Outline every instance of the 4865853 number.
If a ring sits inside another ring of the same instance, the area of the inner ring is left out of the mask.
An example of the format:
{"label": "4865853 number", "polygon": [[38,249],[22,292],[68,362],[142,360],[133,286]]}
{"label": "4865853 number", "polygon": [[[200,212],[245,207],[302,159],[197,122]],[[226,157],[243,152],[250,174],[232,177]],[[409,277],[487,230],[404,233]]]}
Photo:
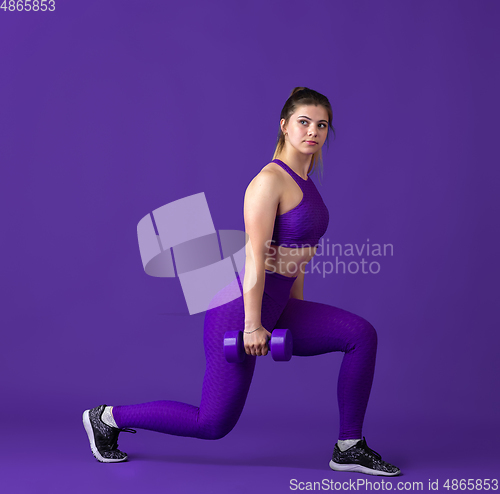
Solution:
{"label": "4865853 number", "polygon": [[498,479],[476,479],[478,480],[470,479],[467,480],[463,479],[447,479],[442,488],[449,490],[492,490],[494,491],[498,490]]}
{"label": "4865853 number", "polygon": [[0,9],[4,9],[4,12],[11,11],[9,12],[18,11],[55,11],[55,0],[4,0],[0,6]]}

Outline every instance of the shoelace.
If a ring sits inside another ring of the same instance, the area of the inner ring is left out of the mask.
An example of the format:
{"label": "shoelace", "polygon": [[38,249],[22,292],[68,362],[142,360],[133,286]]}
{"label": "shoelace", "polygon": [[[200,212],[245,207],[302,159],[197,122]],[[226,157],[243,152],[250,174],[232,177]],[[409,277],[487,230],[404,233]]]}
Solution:
{"label": "shoelace", "polygon": [[113,442],[110,443],[110,451],[114,451],[114,450],[118,449],[118,441],[117,443],[119,432],[122,432],[137,433],[137,431],[133,429],[129,428],[112,428],[117,430],[113,431],[117,433],[116,434]]}
{"label": "shoelace", "polygon": [[355,446],[360,447],[369,453],[373,454],[377,459],[381,460],[381,455],[369,447],[367,445],[365,437],[363,435],[363,440],[356,444]]}
{"label": "shoelace", "polygon": [[129,428],[119,428],[118,430],[121,432],[125,432],[134,433],[134,434],[138,432],[137,431],[133,429]]}
{"label": "shoelace", "polygon": [[136,434],[137,432],[136,430],[125,427],[122,430],[118,427],[113,427],[113,435],[114,441],[110,442],[109,445],[109,451],[113,451],[118,448],[118,435],[122,432],[131,432],[132,434]]}

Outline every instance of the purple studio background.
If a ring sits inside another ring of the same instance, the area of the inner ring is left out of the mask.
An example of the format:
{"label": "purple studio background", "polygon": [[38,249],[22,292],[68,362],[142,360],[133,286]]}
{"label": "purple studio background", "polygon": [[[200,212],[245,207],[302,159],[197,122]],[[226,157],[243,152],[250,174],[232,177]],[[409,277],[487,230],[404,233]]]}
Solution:
{"label": "purple studio background", "polygon": [[[1,418],[4,425],[0,487],[5,492],[148,492],[290,492],[290,478],[307,481],[364,477],[333,472],[327,466],[338,432],[336,385],[342,354],[293,359],[287,365],[260,358],[245,409],[238,425],[224,440],[211,442],[141,431],[135,436],[121,434],[119,443],[131,459],[124,465],[102,465],[93,459],[81,421],[82,410],[104,403],[114,405],[169,399],[199,404],[204,367],[202,336],[204,314],[189,316],[178,280],[146,276],[139,257],[136,223],[156,207],[204,191],[216,229],[243,229],[243,196],[248,183],[273,156],[281,108],[294,86],[308,86],[328,96],[333,107],[336,138],[324,147],[324,178],[312,177],[331,213],[325,242],[345,244],[393,244],[393,255],[367,259],[380,262],[379,274],[308,274],[304,298],[341,307],[367,318],[378,330],[379,344],[375,377],[363,432],[370,446],[401,468],[406,482],[498,477],[498,344],[498,262],[499,4],[493,1],[259,2],[86,1],[57,1],[55,12],[0,12],[0,136],[2,239],[2,297]],[[360,261],[362,255],[340,261]]]}

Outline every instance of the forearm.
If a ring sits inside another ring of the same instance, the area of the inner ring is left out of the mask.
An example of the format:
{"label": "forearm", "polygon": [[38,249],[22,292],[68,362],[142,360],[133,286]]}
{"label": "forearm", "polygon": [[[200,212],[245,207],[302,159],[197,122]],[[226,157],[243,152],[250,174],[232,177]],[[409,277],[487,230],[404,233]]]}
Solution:
{"label": "forearm", "polygon": [[293,289],[291,290],[289,298],[299,299],[300,300],[304,300],[303,291],[303,289],[297,288],[298,289]]}
{"label": "forearm", "polygon": [[265,281],[265,270],[263,262],[256,265],[252,259],[247,257],[245,265],[245,274],[243,283],[245,316],[245,330],[251,331],[262,325],[261,320],[262,303]]}

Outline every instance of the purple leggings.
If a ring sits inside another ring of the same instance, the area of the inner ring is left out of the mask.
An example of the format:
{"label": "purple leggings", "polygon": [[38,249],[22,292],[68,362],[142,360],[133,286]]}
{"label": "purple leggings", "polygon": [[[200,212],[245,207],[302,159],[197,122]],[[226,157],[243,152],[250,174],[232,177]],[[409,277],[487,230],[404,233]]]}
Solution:
{"label": "purple leggings", "polygon": [[[372,385],[376,357],[377,335],[372,325],[364,319],[352,313],[326,304],[289,298],[291,287],[296,278],[266,271],[261,317],[262,324],[270,332],[275,328],[289,328],[293,337],[293,356],[311,356],[337,351],[345,352],[338,379],[338,400],[340,415],[340,440],[361,438],[363,421]],[[228,303],[206,310],[204,326],[204,345],[206,357],[206,369],[203,384],[200,407],[174,401],[165,400],[113,408],[113,415],[118,427],[135,427],[169,434],[207,439],[219,439],[228,434],[235,426],[242,412],[251,382],[257,357],[247,355],[243,364],[227,363],[223,351],[223,340],[226,330],[243,329],[245,319],[243,298],[241,296]],[[214,302],[242,286],[238,279],[223,290],[214,298]]]}

